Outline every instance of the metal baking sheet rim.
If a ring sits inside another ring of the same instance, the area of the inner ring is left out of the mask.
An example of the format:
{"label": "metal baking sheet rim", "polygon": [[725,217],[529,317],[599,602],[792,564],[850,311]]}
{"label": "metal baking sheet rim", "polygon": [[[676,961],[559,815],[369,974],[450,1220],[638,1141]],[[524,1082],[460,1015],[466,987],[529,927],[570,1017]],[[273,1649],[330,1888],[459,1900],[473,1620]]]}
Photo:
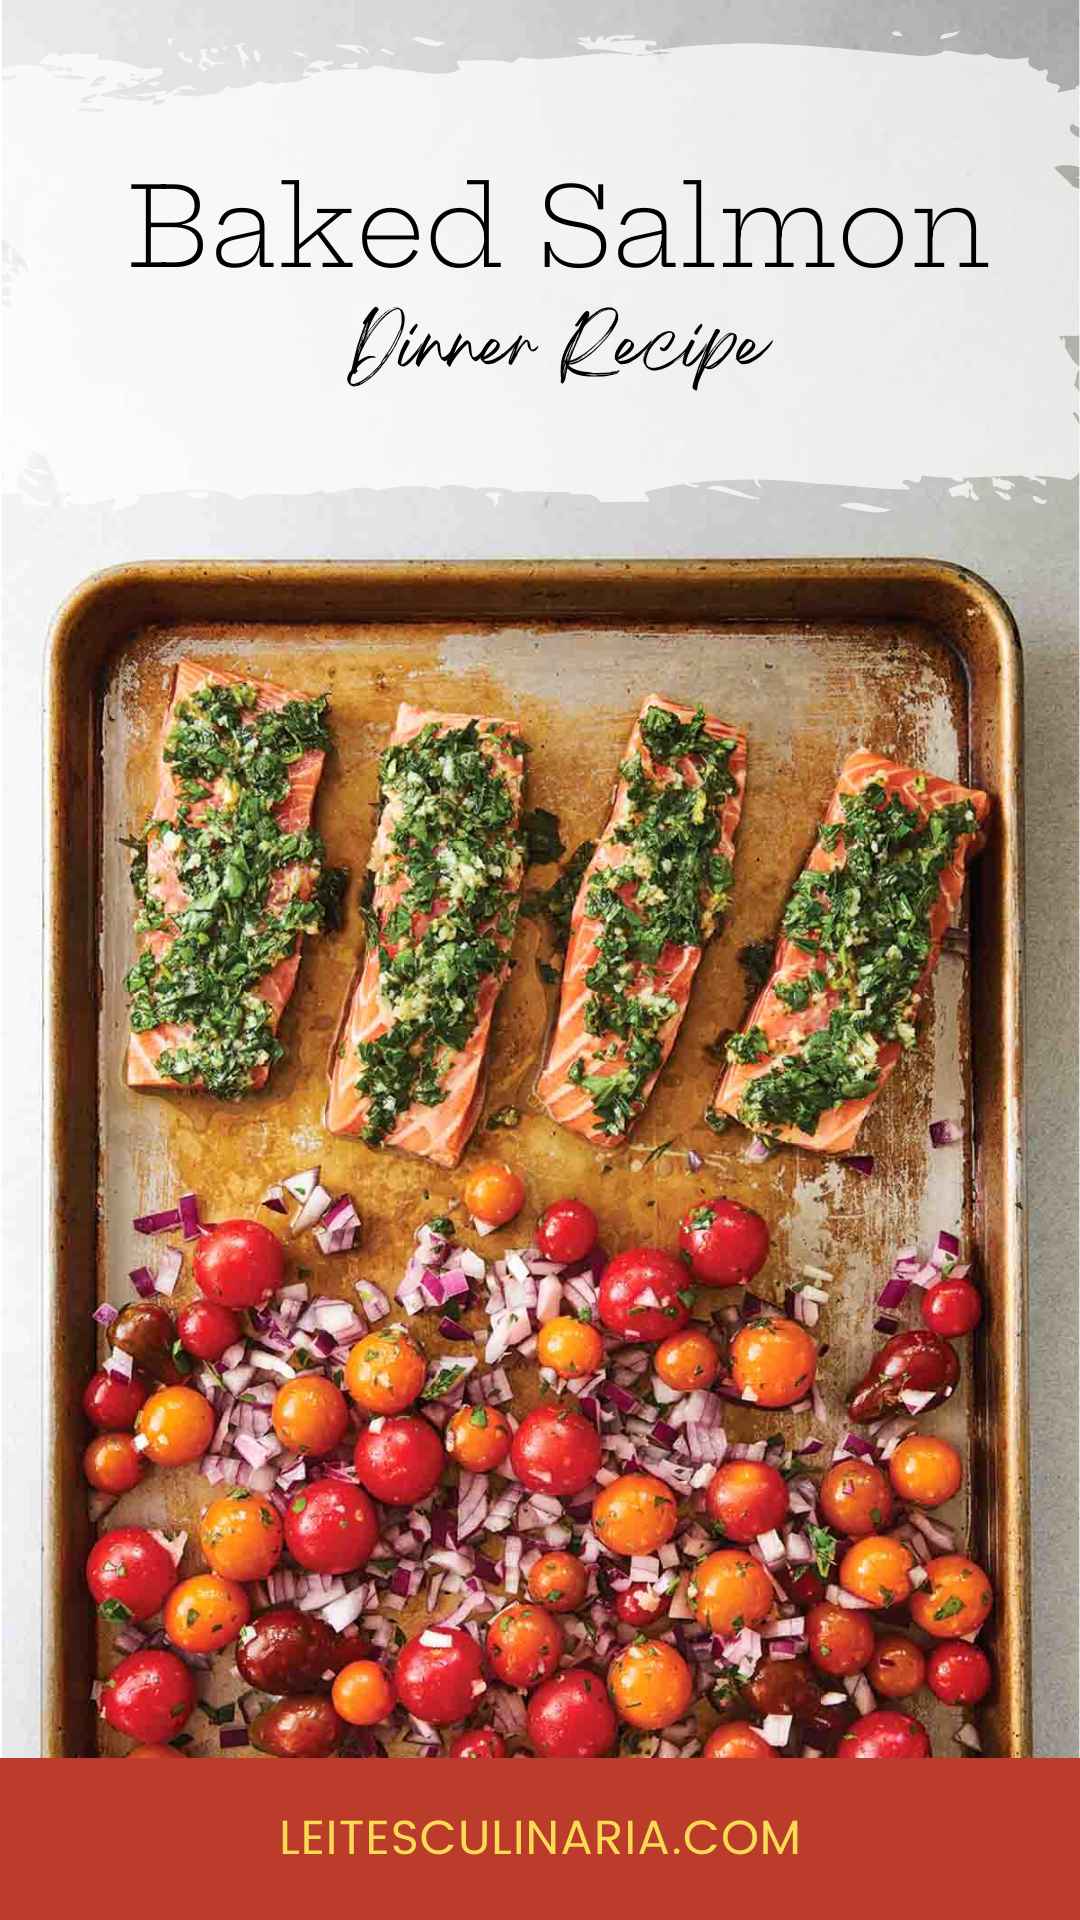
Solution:
{"label": "metal baking sheet rim", "polygon": [[93,1355],[88,1312],[94,1303],[98,1201],[96,1020],[98,989],[97,789],[98,683],[109,654],[141,623],[222,616],[229,599],[249,622],[472,620],[704,621],[720,625],[920,618],[944,631],[968,678],[971,777],[995,793],[998,825],[973,887],[973,1032],[992,1036],[972,1050],[976,1133],[973,1204],[978,1252],[994,1274],[1002,1309],[981,1348],[976,1403],[990,1409],[995,1446],[981,1451],[979,1498],[994,1520],[993,1561],[1002,1614],[997,1632],[998,1704],[994,1710],[997,1752],[1015,1759],[1031,1754],[1026,1257],[1024,1210],[1022,665],[1019,638],[1010,610],[991,586],[963,568],[930,559],[817,559],[467,563],[137,563],[91,576],[61,607],[50,634],[46,744],[48,756],[46,1073],[44,1257],[45,1447],[42,1753],[65,1758],[91,1752],[89,1682],[93,1669],[92,1622],[82,1583],[82,1564],[90,1534],[79,1468],[81,1424],[60,1415],[77,1403]]}

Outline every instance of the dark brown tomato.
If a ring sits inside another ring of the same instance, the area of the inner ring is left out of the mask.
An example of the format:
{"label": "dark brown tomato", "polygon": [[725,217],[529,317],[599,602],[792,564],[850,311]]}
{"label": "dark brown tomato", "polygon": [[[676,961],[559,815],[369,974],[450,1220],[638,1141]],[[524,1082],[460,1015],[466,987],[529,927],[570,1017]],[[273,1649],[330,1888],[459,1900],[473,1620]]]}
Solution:
{"label": "dark brown tomato", "polygon": [[822,1689],[806,1656],[798,1655],[788,1660],[766,1656],[743,1689],[744,1697],[762,1720],[769,1714],[792,1714],[799,1722],[813,1718],[820,1705]]}
{"label": "dark brown tomato", "polygon": [[[253,1688],[275,1695],[307,1693],[326,1683],[325,1674],[335,1671],[340,1638],[326,1622],[293,1606],[280,1604],[258,1615],[241,1632],[235,1660],[241,1677]],[[346,1652],[347,1660],[359,1657],[352,1642]]]}
{"label": "dark brown tomato", "polygon": [[857,1717],[857,1711],[851,1699],[845,1695],[841,1697],[824,1698],[812,1718],[805,1723],[802,1730],[805,1744],[828,1758],[834,1755],[842,1735],[853,1725]]}
{"label": "dark brown tomato", "polygon": [[184,1377],[182,1369],[177,1366],[173,1351],[178,1338],[172,1313],[160,1302],[149,1300],[134,1300],[125,1306],[109,1330],[109,1337],[113,1345],[130,1354],[139,1367],[162,1385],[179,1385]]}
{"label": "dark brown tomato", "polygon": [[775,1576],[788,1598],[804,1610],[823,1601],[827,1585],[813,1564],[802,1564],[794,1566],[786,1566],[775,1569]]}
{"label": "dark brown tomato", "polygon": [[326,1696],[311,1694],[282,1698],[255,1719],[250,1728],[251,1743],[260,1752],[281,1758],[324,1758],[332,1756],[339,1748],[347,1728]]}
{"label": "dark brown tomato", "polygon": [[872,1358],[866,1376],[849,1398],[848,1409],[852,1420],[866,1422],[880,1418],[902,1405],[901,1396],[906,1391],[932,1393],[935,1399],[927,1405],[937,1405],[952,1393],[959,1375],[959,1365],[955,1350],[948,1340],[925,1329],[909,1329],[891,1336]]}

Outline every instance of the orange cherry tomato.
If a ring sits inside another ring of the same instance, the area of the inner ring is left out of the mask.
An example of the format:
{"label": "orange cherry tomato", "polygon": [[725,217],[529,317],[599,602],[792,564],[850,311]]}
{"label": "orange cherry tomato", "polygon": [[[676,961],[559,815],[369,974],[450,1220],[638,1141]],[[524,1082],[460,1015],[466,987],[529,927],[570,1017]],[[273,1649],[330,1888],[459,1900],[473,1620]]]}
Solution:
{"label": "orange cherry tomato", "polygon": [[960,1554],[946,1554],[926,1563],[927,1584],[916,1589],[911,1596],[910,1613],[915,1624],[936,1639],[960,1639],[979,1630],[993,1607],[993,1590],[985,1573],[972,1559]]}
{"label": "orange cherry tomato", "polygon": [[654,1358],[655,1371],[662,1382],[676,1392],[704,1390],[711,1386],[719,1371],[720,1355],[717,1345],[705,1332],[696,1327],[689,1326],[666,1337],[657,1349]]}
{"label": "orange cherry tomato", "polygon": [[756,1729],[747,1722],[731,1721],[716,1728],[710,1735],[704,1746],[702,1757],[712,1759],[746,1759],[757,1760],[774,1759],[778,1757],[776,1752]]}
{"label": "orange cherry tomato", "polygon": [[588,1573],[583,1563],[570,1553],[554,1550],[543,1554],[531,1567],[526,1582],[529,1598],[556,1614],[577,1610],[585,1600],[588,1588]]}
{"label": "orange cherry tomato", "polygon": [[349,1417],[347,1402],[338,1388],[331,1380],[320,1374],[306,1373],[286,1382],[278,1389],[272,1408],[272,1422],[277,1437],[288,1450],[303,1452],[316,1457],[326,1454],[339,1444],[345,1434]]}
{"label": "orange cherry tomato", "polygon": [[497,1227],[507,1224],[520,1210],[525,1200],[525,1186],[520,1176],[505,1162],[491,1161],[481,1163],[469,1175],[464,1183],[463,1196],[468,1212],[486,1225]]}
{"label": "orange cherry tomato", "polygon": [[909,1577],[914,1561],[912,1553],[899,1539],[889,1535],[868,1535],[854,1543],[841,1558],[838,1573],[839,1584],[848,1592],[877,1608],[887,1608],[905,1601],[912,1591]]}
{"label": "orange cherry tomato", "polygon": [[598,1492],[593,1504],[592,1523],[597,1536],[610,1551],[629,1556],[650,1554],[673,1538],[678,1518],[676,1501],[672,1490],[654,1476],[641,1473],[624,1474]]}
{"label": "orange cherry tomato", "polygon": [[283,1551],[284,1537],[282,1521],[272,1503],[262,1495],[247,1489],[235,1489],[209,1504],[200,1521],[199,1536],[203,1553],[213,1571],[233,1580],[248,1581],[263,1579],[277,1565]]}
{"label": "orange cherry tomato", "polygon": [[762,1462],[735,1459],[723,1462],[717,1469],[707,1488],[706,1505],[709,1516],[729,1538],[741,1544],[749,1544],[761,1534],[777,1529],[782,1525],[788,1509],[787,1484],[777,1469]]}
{"label": "orange cherry tomato", "polygon": [[631,1642],[612,1661],[608,1674],[608,1686],[618,1716],[628,1724],[642,1730],[657,1731],[679,1720],[687,1710],[693,1695],[693,1678],[688,1664],[675,1648],[664,1641],[643,1639]]}
{"label": "orange cherry tomato", "polygon": [[777,1408],[790,1405],[809,1394],[814,1380],[817,1362],[817,1344],[804,1326],[782,1316],[762,1316],[745,1323],[732,1340],[730,1352],[732,1378],[742,1398],[766,1408]]}
{"label": "orange cherry tomato", "polygon": [[187,1386],[170,1386],[159,1389],[147,1399],[136,1417],[136,1432],[145,1442],[145,1453],[155,1464],[173,1467],[189,1464],[200,1458],[208,1450],[215,1426],[213,1410],[203,1395]]}
{"label": "orange cherry tomato", "polygon": [[250,1619],[251,1609],[246,1590],[236,1581],[216,1573],[200,1573],[180,1582],[168,1596],[163,1611],[163,1625],[168,1638],[180,1651],[198,1654],[211,1654],[233,1642]]}
{"label": "orange cherry tomato", "polygon": [[485,1644],[486,1657],[492,1673],[505,1685],[521,1688],[533,1687],[550,1678],[556,1670],[565,1645],[565,1637],[559,1621],[544,1607],[526,1601],[512,1603],[492,1620],[487,1629]]}
{"label": "orange cherry tomato", "polygon": [[183,1759],[187,1757],[181,1750],[168,1745],[145,1744],[132,1748],[125,1757],[127,1760],[135,1759],[162,1760],[167,1759]]}
{"label": "orange cherry tomato", "polygon": [[806,1618],[806,1630],[811,1661],[818,1670],[838,1678],[849,1676],[861,1671],[873,1656],[875,1641],[873,1627],[867,1614],[827,1602],[823,1602],[811,1608]]}
{"label": "orange cherry tomato", "polygon": [[472,1473],[488,1472],[500,1467],[509,1454],[514,1432],[506,1415],[499,1407],[481,1405],[468,1405],[458,1408],[445,1429],[445,1450],[459,1466]]}
{"label": "orange cherry tomato", "polygon": [[602,1336],[596,1327],[571,1315],[560,1315],[541,1325],[538,1337],[538,1359],[541,1366],[551,1368],[562,1380],[582,1379],[595,1372],[602,1363],[604,1350]]}
{"label": "orange cherry tomato", "polygon": [[400,1326],[392,1325],[367,1334],[351,1349],[345,1369],[345,1386],[352,1399],[366,1411],[375,1414],[390,1414],[404,1411],[418,1398],[424,1384],[427,1368],[424,1356],[408,1332]]}
{"label": "orange cherry tomato", "polygon": [[721,1549],[700,1562],[689,1583],[688,1597],[698,1623],[721,1635],[735,1634],[744,1627],[755,1628],[769,1615],[774,1601],[773,1588],[763,1566],[747,1554],[736,1549]]}
{"label": "orange cherry tomato", "polygon": [[934,1508],[947,1502],[959,1489],[963,1476],[962,1462],[958,1451],[946,1441],[933,1435],[918,1433],[902,1439],[890,1458],[889,1469],[892,1484],[900,1498],[909,1504],[924,1508]]}
{"label": "orange cherry tomato", "polygon": [[137,1485],[144,1473],[144,1463],[130,1433],[100,1433],[92,1439],[84,1452],[83,1461],[84,1474],[89,1484],[97,1490],[114,1495],[122,1494]]}
{"label": "orange cherry tomato", "polygon": [[891,1524],[894,1512],[894,1500],[888,1477],[880,1467],[865,1459],[844,1459],[829,1466],[820,1483],[818,1505],[824,1523],[838,1535],[851,1539],[880,1533]]}
{"label": "orange cherry tomato", "polygon": [[347,1665],[336,1675],[332,1689],[332,1703],[339,1716],[350,1725],[368,1727],[378,1724],[389,1717],[396,1703],[396,1695],[392,1680],[381,1665],[373,1660],[358,1660]]}
{"label": "orange cherry tomato", "polygon": [[909,1636],[896,1632],[887,1632],[878,1636],[866,1670],[871,1685],[878,1697],[890,1700],[905,1698],[917,1692],[925,1682],[926,1660],[921,1648]]}

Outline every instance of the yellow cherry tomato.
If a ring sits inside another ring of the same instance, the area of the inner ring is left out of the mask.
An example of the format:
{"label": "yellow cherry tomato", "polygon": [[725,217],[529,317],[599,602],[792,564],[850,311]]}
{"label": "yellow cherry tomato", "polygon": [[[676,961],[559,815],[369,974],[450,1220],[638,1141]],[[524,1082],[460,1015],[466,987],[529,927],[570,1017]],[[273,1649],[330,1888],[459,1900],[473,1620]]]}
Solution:
{"label": "yellow cherry tomato", "polygon": [[396,1694],[391,1680],[381,1665],[372,1660],[358,1660],[344,1667],[335,1678],[332,1689],[333,1706],[341,1718],[351,1725],[365,1727],[373,1726],[387,1719],[396,1705]]}
{"label": "yellow cherry tomato", "polygon": [[187,1386],[170,1386],[159,1389],[145,1401],[136,1418],[136,1430],[145,1442],[144,1451],[148,1459],[161,1466],[179,1466],[192,1463],[206,1453],[214,1432],[215,1420],[212,1408],[203,1395]]}
{"label": "yellow cherry tomato", "polygon": [[945,1503],[959,1490],[963,1475],[961,1456],[946,1440],[927,1434],[913,1434],[900,1441],[889,1460],[889,1472],[893,1487],[902,1500],[922,1508],[933,1508]]}
{"label": "yellow cherry tomato", "polygon": [[708,1556],[698,1566],[688,1586],[688,1597],[698,1623],[721,1635],[737,1634],[743,1627],[757,1628],[770,1612],[774,1602],[773,1588],[764,1567],[747,1553],[733,1549],[722,1549]]}
{"label": "yellow cherry tomato", "polygon": [[265,1496],[247,1489],[235,1489],[209,1504],[200,1522],[199,1537],[203,1553],[213,1571],[228,1579],[245,1582],[264,1579],[277,1564],[283,1551],[284,1535],[282,1522],[274,1506]]}
{"label": "yellow cherry tomato", "polygon": [[909,1574],[914,1563],[912,1552],[898,1539],[889,1535],[868,1535],[854,1542],[840,1560],[838,1574],[839,1584],[848,1592],[877,1608],[887,1608],[905,1601],[911,1593]]}
{"label": "yellow cherry tomato", "polygon": [[668,1336],[657,1349],[654,1358],[655,1371],[662,1382],[676,1392],[689,1392],[709,1388],[719,1372],[720,1354],[715,1342],[701,1329],[690,1326]]}
{"label": "yellow cherry tomato", "polygon": [[352,1399],[366,1411],[375,1414],[391,1414],[404,1411],[417,1399],[423,1387],[427,1370],[424,1356],[408,1332],[400,1326],[392,1325],[369,1333],[351,1349],[345,1371],[345,1385]]}
{"label": "yellow cherry tomato", "polygon": [[571,1612],[580,1607],[586,1598],[588,1587],[588,1574],[585,1565],[573,1555],[561,1550],[553,1550],[542,1555],[530,1568],[526,1584],[529,1598],[553,1613]]}
{"label": "yellow cherry tomato", "polygon": [[97,1490],[116,1495],[131,1490],[142,1478],[145,1470],[141,1453],[135,1448],[133,1436],[128,1433],[101,1433],[92,1438],[85,1451],[83,1460],[84,1474],[89,1484]]}
{"label": "yellow cherry tomato", "polygon": [[168,1639],[181,1651],[199,1654],[211,1654],[233,1642],[250,1618],[251,1608],[246,1591],[237,1581],[215,1573],[200,1573],[183,1581],[170,1592],[163,1609],[163,1625]]}
{"label": "yellow cherry tomato", "polygon": [[935,1639],[961,1638],[980,1629],[993,1607],[993,1591],[987,1575],[973,1560],[961,1554],[946,1554],[926,1563],[927,1584],[916,1589],[911,1595],[910,1612],[912,1621]]}
{"label": "yellow cherry tomato", "polygon": [[543,1324],[539,1331],[537,1348],[539,1364],[552,1369],[561,1379],[568,1380],[584,1378],[596,1371],[602,1362],[604,1350],[602,1336],[593,1325],[569,1315],[560,1315]]}
{"label": "yellow cherry tomato", "polygon": [[675,1648],[661,1640],[636,1640],[624,1648],[614,1659],[608,1672],[608,1686],[618,1715],[627,1724],[643,1730],[657,1731],[679,1720],[687,1710],[693,1694],[693,1680],[688,1664]]}
{"label": "yellow cherry tomato", "polygon": [[272,1407],[272,1420],[275,1433],[289,1451],[301,1451],[316,1457],[326,1454],[339,1444],[345,1434],[349,1418],[347,1402],[337,1386],[324,1375],[306,1373],[284,1383],[278,1390]]}
{"label": "yellow cherry tomato", "polygon": [[507,1224],[520,1210],[525,1200],[525,1187],[520,1175],[504,1162],[491,1161],[482,1163],[472,1170],[464,1183],[463,1196],[469,1213],[486,1225],[497,1227]]}
{"label": "yellow cherry tomato", "polygon": [[731,1343],[731,1371],[733,1380],[743,1398],[766,1408],[778,1408],[790,1405],[810,1394],[817,1363],[817,1344],[807,1330],[797,1322],[778,1315],[755,1318],[740,1328]]}
{"label": "yellow cherry tomato", "polygon": [[593,1505],[593,1527],[597,1536],[610,1551],[628,1556],[651,1554],[671,1540],[677,1525],[677,1506],[673,1491],[653,1475],[631,1473],[619,1477],[598,1492]]}
{"label": "yellow cherry tomato", "polygon": [[499,1468],[510,1452],[513,1433],[508,1417],[499,1407],[481,1405],[465,1405],[455,1412],[445,1429],[445,1450],[457,1464],[472,1473],[484,1473]]}
{"label": "yellow cherry tomato", "polygon": [[125,1758],[129,1760],[134,1759],[160,1760],[169,1759],[183,1759],[187,1757],[182,1751],[169,1745],[149,1744],[144,1744],[132,1748]]}

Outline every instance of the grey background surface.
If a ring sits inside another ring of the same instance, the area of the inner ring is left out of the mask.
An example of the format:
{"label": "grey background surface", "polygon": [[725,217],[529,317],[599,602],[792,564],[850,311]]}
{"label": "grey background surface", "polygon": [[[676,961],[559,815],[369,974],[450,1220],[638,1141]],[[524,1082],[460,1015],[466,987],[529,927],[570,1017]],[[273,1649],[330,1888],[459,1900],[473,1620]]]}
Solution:
{"label": "grey background surface", "polygon": [[[3,653],[6,889],[26,938],[4,959],[19,990],[0,992],[5,1056],[26,1055],[26,1036],[41,1025],[41,974],[34,955],[41,916],[41,675],[45,635],[58,603],[85,574],[121,560],[174,557],[346,558],[658,555],[922,554],[960,562],[986,576],[1014,607],[1026,661],[1029,1232],[1030,1236],[1036,1752],[1076,1755],[1077,1216],[1076,1033],[1077,487],[1011,475],[977,480],[960,496],[949,479],[923,479],[901,492],[792,486],[726,476],[734,494],[703,487],[670,488],[638,504],[604,504],[583,496],[409,490],[294,497],[168,496],[88,509],[65,504],[44,464],[26,471],[17,495],[5,500],[6,567]],[[635,34],[664,46],[735,40],[876,47],[914,56],[953,50],[1029,59],[1062,87],[1075,80],[1077,32],[1073,6],[893,3],[887,9],[859,0],[824,6],[733,0],[729,6],[555,3],[510,12],[501,5],[347,5],[328,0],[206,0],[199,5],[20,0],[7,6],[6,53],[9,65],[81,51],[158,70],[152,88],[220,88],[259,79],[292,83],[315,61],[347,65],[394,58],[401,65],[442,67],[460,59],[575,53],[586,36]],[[4,1627],[2,1752],[15,1756],[36,1751],[40,1684],[40,1274],[8,1271],[3,1315]],[[6,1084],[2,1243],[26,1236],[26,1195],[37,1189],[40,1148],[40,1077]]]}

